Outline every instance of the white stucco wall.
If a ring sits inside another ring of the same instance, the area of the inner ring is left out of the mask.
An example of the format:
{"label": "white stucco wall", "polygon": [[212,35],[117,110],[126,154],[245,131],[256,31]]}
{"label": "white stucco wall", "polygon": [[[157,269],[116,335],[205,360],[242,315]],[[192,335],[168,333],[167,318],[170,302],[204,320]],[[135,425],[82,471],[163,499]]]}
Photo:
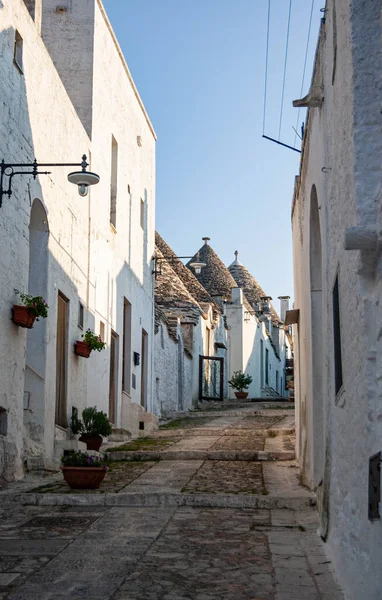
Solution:
{"label": "white stucco wall", "polygon": [[[379,366],[379,347],[381,284],[374,256],[344,250],[345,230],[351,226],[380,224],[381,204],[381,166],[380,162],[382,138],[380,106],[380,93],[382,86],[380,4],[358,0],[350,4],[344,0],[336,3],[336,19],[333,0],[327,3],[326,23],[322,30],[317,63],[325,98],[322,108],[310,109],[300,181],[296,188],[293,216],[295,283],[295,307],[300,309],[299,326],[294,326],[298,436],[298,449],[304,482],[317,488],[321,518],[321,533],[325,538],[340,580],[349,599],[356,600],[361,597],[377,600],[382,594],[380,559],[382,547],[381,522],[368,520],[368,462],[370,457],[382,449]],[[310,263],[310,199],[312,184],[317,188],[323,264],[321,341],[322,353],[317,358],[312,351],[312,323],[317,307],[311,301]],[[333,315],[332,290],[337,273],[339,278],[343,387],[336,397],[334,384]],[[321,389],[316,390],[319,377]],[[336,54],[333,45],[336,36]]]}
{"label": "white stucco wall", "polygon": [[[80,162],[82,153],[91,156],[91,169],[101,175],[101,181],[86,198],[80,198],[76,188],[67,182],[67,173],[74,168],[53,168],[50,176],[42,176],[35,182],[29,177],[14,177],[12,199],[5,198],[0,215],[0,278],[0,315],[2,330],[0,353],[2,362],[0,406],[7,411],[8,433],[0,436],[0,477],[8,479],[22,476],[23,444],[23,420],[27,426],[26,437],[34,436],[38,452],[53,457],[55,436],[66,437],[66,432],[54,427],[57,299],[59,289],[69,301],[67,384],[67,415],[69,420],[72,406],[81,409],[87,405],[96,405],[108,413],[110,338],[112,328],[119,337],[116,425],[130,429],[128,403],[140,404],[141,366],[130,368],[136,376],[136,389],[127,397],[121,390],[122,372],[123,305],[125,297],[132,305],[131,352],[141,352],[142,327],[148,334],[147,375],[147,410],[152,408],[152,366],[153,318],[152,283],[150,262],[154,245],[155,197],[155,141],[152,129],[99,3],[86,2],[87,9],[94,12],[94,57],[92,142],[83,126],[45,47],[42,39],[22,0],[5,1],[0,9],[2,54],[0,62],[0,155],[8,162],[31,162],[35,156],[42,162]],[[13,290],[28,291],[29,252],[29,225],[32,201],[39,199],[46,208],[48,235],[47,300],[50,308],[48,319],[39,322],[28,334],[10,321],[11,306],[18,301]],[[87,360],[73,354],[73,343],[82,335],[78,325],[78,304],[80,299],[85,306],[85,327],[92,327],[98,334],[101,320],[105,325],[106,352],[92,354]],[[109,222],[111,139],[112,134],[119,143],[117,214],[117,231],[112,229]],[[23,409],[26,336],[42,347],[45,338],[45,360],[31,359],[25,381],[30,393],[28,410]],[[16,28],[23,38],[23,74],[13,62],[14,38]],[[50,31],[54,31],[54,19],[63,19],[48,4],[44,5],[50,12]],[[141,197],[145,206],[144,229],[140,224]],[[70,44],[66,44],[67,59],[65,64],[70,65]],[[61,49],[60,28],[55,36]],[[142,145],[138,147],[137,136],[141,136]],[[74,46],[82,45],[77,37]],[[80,5],[74,1],[72,11]]]}
{"label": "white stucco wall", "polygon": [[[232,302],[225,304],[225,313],[227,318],[229,353],[229,380],[236,370],[252,376],[252,382],[247,391],[250,398],[259,398],[266,395],[265,387],[272,387],[276,392],[276,372],[279,372],[279,380],[278,393],[282,395],[280,386],[281,378],[285,381],[285,336],[284,331],[280,330],[280,348],[277,356],[266,332],[265,322],[260,320],[251,312],[246,309],[242,302],[243,296],[238,292],[239,288],[234,288]],[[266,382],[265,369],[266,360],[265,359],[266,351],[268,351],[268,383]],[[229,387],[229,398],[235,398],[235,390]],[[263,348],[263,363],[261,359],[261,348]]]}
{"label": "white stucco wall", "polygon": [[154,353],[155,357],[154,366],[154,383],[155,387],[153,412],[159,417],[165,418],[178,411],[186,411],[192,408],[192,360],[189,354],[184,351],[184,345],[182,329],[179,322],[177,328],[177,335],[178,341],[169,335],[167,325],[161,321],[158,331],[154,337]]}

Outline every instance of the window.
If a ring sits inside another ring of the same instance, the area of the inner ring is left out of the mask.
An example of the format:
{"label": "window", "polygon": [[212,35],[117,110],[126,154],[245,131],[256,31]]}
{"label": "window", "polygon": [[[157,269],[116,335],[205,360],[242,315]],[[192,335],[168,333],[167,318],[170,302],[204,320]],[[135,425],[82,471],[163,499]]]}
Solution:
{"label": "window", "polygon": [[124,302],[123,323],[123,338],[122,361],[122,390],[130,395],[131,364],[131,305],[125,298]]}
{"label": "window", "polygon": [[69,307],[69,301],[60,291],[58,294],[57,317],[56,355],[56,396],[55,419],[55,423],[63,428],[67,428],[67,417],[66,413],[67,407],[67,369],[68,347],[68,329]]}
{"label": "window", "polygon": [[5,408],[1,407],[0,408],[0,435],[6,436],[7,434],[8,425],[7,416],[7,412]]}
{"label": "window", "polygon": [[334,360],[335,382],[335,394],[337,395],[343,385],[342,362],[341,336],[340,323],[340,314],[339,291],[339,286],[338,275],[337,275],[333,289],[332,295],[333,309],[333,322],[334,344]]}
{"label": "window", "polygon": [[142,229],[144,229],[145,213],[145,206],[143,201],[141,198],[140,203],[140,225]]}
{"label": "window", "polygon": [[276,391],[278,394],[279,390],[279,373],[280,372],[276,371]]}
{"label": "window", "polygon": [[267,386],[269,383],[269,372],[268,374],[269,368],[269,351],[267,348],[265,351],[265,382]]}
{"label": "window", "polygon": [[101,320],[100,323],[99,334],[100,336],[102,341],[105,342],[105,325]]}
{"label": "window", "polygon": [[110,222],[113,227],[116,228],[117,218],[117,194],[118,172],[118,145],[114,137],[112,135],[111,158],[111,172],[110,195]]}
{"label": "window", "polygon": [[21,36],[17,30],[15,34],[14,56],[14,62],[20,70],[22,73],[23,69],[23,40]]}
{"label": "window", "polygon": [[84,305],[79,300],[79,304],[78,321],[78,327],[81,329],[83,329],[84,325]]}

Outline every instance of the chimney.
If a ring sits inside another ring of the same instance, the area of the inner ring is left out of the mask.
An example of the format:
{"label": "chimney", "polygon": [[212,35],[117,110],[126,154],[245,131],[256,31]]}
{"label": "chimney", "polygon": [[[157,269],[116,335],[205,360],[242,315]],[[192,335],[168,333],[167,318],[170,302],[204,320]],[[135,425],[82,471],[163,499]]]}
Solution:
{"label": "chimney", "polygon": [[286,313],[289,309],[289,304],[290,296],[282,296],[278,297],[280,301],[280,317],[283,323],[285,323]]}
{"label": "chimney", "polygon": [[237,287],[238,288],[232,288],[231,290],[231,294],[232,302],[238,304],[243,304],[243,291],[241,288]]}
{"label": "chimney", "polygon": [[209,245],[208,242],[209,242],[211,238],[209,237],[203,237],[202,239],[205,243],[205,245]]}

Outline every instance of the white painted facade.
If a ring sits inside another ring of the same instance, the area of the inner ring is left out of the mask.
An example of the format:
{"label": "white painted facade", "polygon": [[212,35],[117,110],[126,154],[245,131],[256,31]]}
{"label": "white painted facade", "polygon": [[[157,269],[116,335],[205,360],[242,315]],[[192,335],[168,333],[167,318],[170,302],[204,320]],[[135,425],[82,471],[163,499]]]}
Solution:
{"label": "white painted facade", "polygon": [[[275,327],[274,337],[278,339],[278,344],[271,343],[266,326],[266,320],[257,317],[253,311],[249,311],[244,305],[243,292],[241,288],[232,288],[232,301],[225,304],[225,312],[228,328],[228,353],[229,359],[228,380],[232,377],[234,372],[239,370],[248,375],[252,376],[252,382],[247,391],[250,398],[258,398],[279,395],[283,397],[288,397],[288,392],[285,388],[285,358],[291,358],[291,349],[283,327]],[[229,398],[235,398],[234,390],[229,386]],[[272,320],[267,320],[271,332],[272,330]]]}
{"label": "white painted facade", "polygon": [[[41,175],[36,181],[26,176],[14,176],[12,198],[5,197],[0,212],[0,312],[1,328],[0,359],[2,363],[0,407],[0,478],[10,481],[23,475],[23,461],[31,454],[43,458],[46,466],[55,455],[54,443],[71,435],[65,427],[55,426],[57,311],[59,292],[67,302],[66,351],[66,421],[70,419],[73,406],[79,409],[94,405],[109,413],[110,351],[112,331],[116,341],[114,424],[137,434],[140,421],[151,422],[152,396],[153,294],[151,258],[154,250],[155,193],[155,135],[104,11],[100,0],[61,2],[62,12],[52,0],[36,1],[36,21],[32,19],[23,0],[3,0],[0,4],[1,47],[0,72],[0,157],[7,162],[32,162],[35,156],[41,162],[63,163],[80,162],[83,152],[89,157],[90,168],[102,178],[85,199],[79,196],[76,187],[67,181],[67,173],[76,168],[51,168],[51,175]],[[12,305],[18,301],[14,289],[46,297],[50,315],[27,332],[10,321]],[[73,353],[73,344],[88,326],[98,333],[103,328],[107,349],[100,353],[93,352],[89,359],[79,358]],[[118,146],[118,158],[113,193],[116,198],[116,224],[110,210],[113,137]],[[16,30],[23,39],[22,70],[14,62],[14,44]],[[124,306],[127,301],[131,307],[131,326],[124,325]],[[79,301],[85,306],[84,328],[78,328]],[[133,365],[133,352],[139,353],[140,364]],[[141,395],[142,369],[145,393]]]}
{"label": "white painted facade", "polygon": [[[360,0],[327,0],[325,22],[321,27],[311,91],[306,100],[310,105],[305,133],[300,174],[296,181],[292,216],[294,249],[295,309],[299,309],[299,322],[294,328],[297,447],[303,482],[317,490],[321,520],[320,532],[326,542],[341,583],[349,600],[364,598],[375,600],[382,598],[382,572],[380,566],[382,547],[382,521],[368,519],[369,497],[369,458],[382,451],[381,372],[381,305],[382,299],[380,242],[382,190],[381,181],[382,130],[381,111],[382,68],[381,43],[381,3]],[[339,293],[339,325],[335,318],[337,312],[334,290],[337,277]],[[341,361],[335,351],[335,333],[341,344]],[[338,365],[342,365],[342,383],[339,375]]]}

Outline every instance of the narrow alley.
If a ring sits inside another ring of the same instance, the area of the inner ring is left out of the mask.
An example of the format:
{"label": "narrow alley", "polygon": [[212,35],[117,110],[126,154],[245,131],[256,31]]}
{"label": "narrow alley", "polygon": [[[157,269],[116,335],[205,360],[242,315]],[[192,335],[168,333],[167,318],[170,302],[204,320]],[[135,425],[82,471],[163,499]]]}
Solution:
{"label": "narrow alley", "polygon": [[237,406],[225,402],[168,422],[152,435],[119,445],[108,444],[109,470],[100,490],[70,490],[59,474],[43,478],[30,476],[1,490],[0,527],[0,600],[7,600],[160,600],[248,600],[339,600],[343,598],[331,569],[331,563],[318,536],[314,494],[299,484],[297,464],[294,459],[294,409],[290,403],[244,403]]}

